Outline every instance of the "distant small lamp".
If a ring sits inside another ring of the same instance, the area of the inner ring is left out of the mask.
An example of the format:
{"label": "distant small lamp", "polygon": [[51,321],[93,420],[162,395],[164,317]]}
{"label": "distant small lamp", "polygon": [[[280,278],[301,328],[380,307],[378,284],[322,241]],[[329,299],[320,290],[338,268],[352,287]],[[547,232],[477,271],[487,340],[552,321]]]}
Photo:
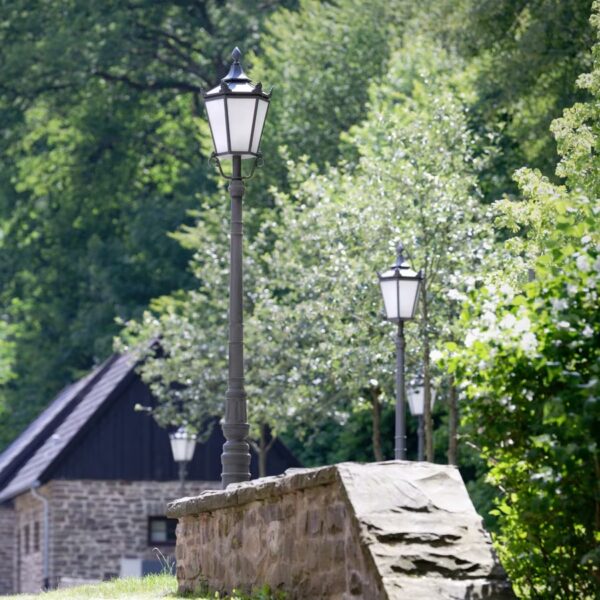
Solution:
{"label": "distant small lamp", "polygon": [[196,445],[196,435],[190,432],[185,426],[181,426],[174,433],[170,434],[170,442],[174,460],[178,464],[179,470],[180,492],[184,494],[184,486],[187,464],[192,460]]}
{"label": "distant small lamp", "polygon": [[397,247],[397,254],[396,263],[388,270],[378,275],[383,299],[386,319],[398,325],[398,331],[396,340],[397,354],[396,377],[396,405],[395,428],[395,460],[406,460],[406,418],[404,370],[405,352],[404,321],[414,319],[423,275],[412,270],[404,257],[404,247],[400,242]]}
{"label": "distant small lamp", "polygon": [[[423,376],[420,372],[409,384],[407,391],[407,396],[411,414],[418,417],[418,461],[424,461],[424,416],[425,390]],[[431,409],[433,410],[436,394],[436,390],[431,388]]]}
{"label": "distant small lamp", "polygon": [[384,302],[385,316],[387,320],[397,323],[413,319],[415,314],[419,295],[419,290],[423,277],[421,272],[417,273],[411,269],[403,255],[404,247],[400,242],[397,248],[397,261],[389,270],[379,274],[379,281]]}

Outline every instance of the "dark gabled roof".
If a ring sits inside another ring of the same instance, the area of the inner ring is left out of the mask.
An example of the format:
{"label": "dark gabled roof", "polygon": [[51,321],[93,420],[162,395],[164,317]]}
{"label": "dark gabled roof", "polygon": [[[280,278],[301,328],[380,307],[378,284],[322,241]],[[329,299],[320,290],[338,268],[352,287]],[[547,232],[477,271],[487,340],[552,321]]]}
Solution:
{"label": "dark gabled roof", "polygon": [[81,398],[86,389],[98,378],[114,357],[111,357],[80,380],[65,387],[51,403],[0,455],[0,488],[5,485],[26,460],[39,448],[73,407]]}
{"label": "dark gabled roof", "polygon": [[34,440],[37,432],[38,438],[43,437],[42,442],[29,457],[14,477],[0,493],[0,502],[4,502],[25,491],[44,479],[44,474],[80,432],[90,419],[98,411],[119,385],[133,370],[136,361],[129,355],[119,356],[115,355],[86,377],[61,392],[48,408],[13,443],[0,457],[0,464],[14,464],[14,458],[21,455]]}

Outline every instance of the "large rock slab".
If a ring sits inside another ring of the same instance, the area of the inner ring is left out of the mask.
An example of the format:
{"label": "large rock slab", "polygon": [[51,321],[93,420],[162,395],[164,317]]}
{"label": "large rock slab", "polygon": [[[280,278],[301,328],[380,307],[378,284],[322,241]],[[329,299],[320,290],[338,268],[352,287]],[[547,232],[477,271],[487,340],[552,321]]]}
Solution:
{"label": "large rock slab", "polygon": [[177,574],[180,592],[195,591],[203,586],[228,592],[235,588],[248,590],[265,584],[287,592],[289,598],[376,599],[491,599],[503,600],[514,597],[509,583],[494,553],[489,536],[474,508],[457,469],[449,466],[401,461],[365,464],[347,463],[315,469],[297,469],[282,475],[229,486],[227,490],[206,492],[197,497],[180,499],[169,505],[168,516],[179,518],[177,549]]}

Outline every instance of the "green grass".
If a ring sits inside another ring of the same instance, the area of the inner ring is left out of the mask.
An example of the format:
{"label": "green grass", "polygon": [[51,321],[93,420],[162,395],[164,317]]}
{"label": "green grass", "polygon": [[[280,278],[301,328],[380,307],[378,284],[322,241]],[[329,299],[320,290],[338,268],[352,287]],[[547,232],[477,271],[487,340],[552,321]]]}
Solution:
{"label": "green grass", "polygon": [[117,579],[100,584],[79,586],[71,588],[52,591],[41,594],[23,594],[5,597],[1,600],[47,600],[90,599],[116,599],[125,598],[138,599],[154,598],[173,599],[177,598],[177,583],[175,577],[168,575],[152,575],[142,578],[131,578]]}
{"label": "green grass", "polygon": [[81,585],[76,587],[37,594],[19,594],[15,596],[5,596],[2,600],[51,600],[65,600],[79,598],[177,598],[177,580],[171,575],[149,575],[141,579],[137,578],[116,579],[94,585]]}
{"label": "green grass", "polygon": [[[158,599],[172,600],[184,598],[192,598],[200,600],[217,600],[225,597],[215,593],[182,596],[177,594],[177,583],[175,577],[168,575],[150,575],[143,578],[133,578],[117,579],[100,584],[79,586],[73,588],[57,590],[38,594],[24,594],[9,596],[2,596],[2,600],[60,600],[128,599],[133,600]],[[231,600],[279,600],[282,596],[272,594],[266,589],[249,597],[245,595],[235,593],[227,598]]]}

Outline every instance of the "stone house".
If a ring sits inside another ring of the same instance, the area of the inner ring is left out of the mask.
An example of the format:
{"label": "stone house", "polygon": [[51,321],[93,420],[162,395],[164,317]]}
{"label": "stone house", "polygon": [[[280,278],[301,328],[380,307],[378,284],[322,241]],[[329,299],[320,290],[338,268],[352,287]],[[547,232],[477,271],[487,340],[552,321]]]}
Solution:
{"label": "stone house", "polygon": [[[159,427],[149,415],[134,411],[134,404],[152,405],[154,401],[149,390],[136,373],[134,361],[127,355],[114,355],[84,378],[62,390],[50,404],[0,456],[0,594],[28,592],[82,582],[105,580],[117,576],[140,575],[162,569],[155,548],[168,557],[174,555],[176,521],[165,517],[166,503],[180,496],[177,466],[173,460],[167,431]],[[220,487],[220,455],[224,439],[217,425],[206,442],[198,445],[189,466],[184,495],[195,495],[206,489]],[[299,463],[278,439],[268,453],[267,474],[278,474]],[[257,477],[257,459],[253,454],[251,468],[253,477]]]}

